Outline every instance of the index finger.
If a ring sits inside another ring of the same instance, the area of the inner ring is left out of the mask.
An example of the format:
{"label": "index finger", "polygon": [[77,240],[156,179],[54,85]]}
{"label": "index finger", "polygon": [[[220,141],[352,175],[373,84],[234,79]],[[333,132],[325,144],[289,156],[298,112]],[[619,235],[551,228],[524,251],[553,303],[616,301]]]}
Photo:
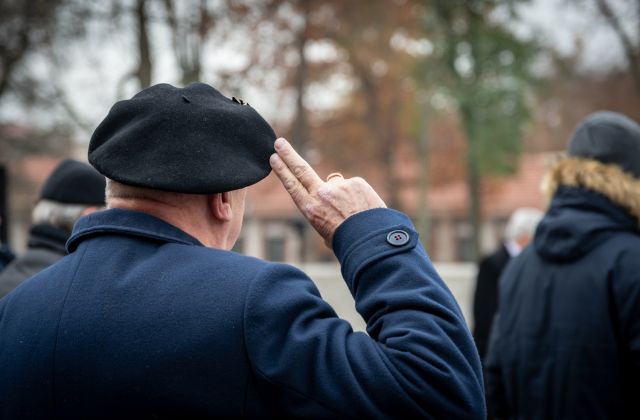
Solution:
{"label": "index finger", "polygon": [[310,196],[308,191],[302,186],[300,182],[289,169],[279,156],[280,155],[274,154],[270,157],[270,164],[273,170],[282,183],[286,190],[290,195],[296,205],[305,216],[305,211],[310,201]]}
{"label": "index finger", "polygon": [[324,183],[315,171],[295,150],[283,137],[276,140],[274,146],[278,155],[284,163],[307,191],[311,192],[317,189]]}

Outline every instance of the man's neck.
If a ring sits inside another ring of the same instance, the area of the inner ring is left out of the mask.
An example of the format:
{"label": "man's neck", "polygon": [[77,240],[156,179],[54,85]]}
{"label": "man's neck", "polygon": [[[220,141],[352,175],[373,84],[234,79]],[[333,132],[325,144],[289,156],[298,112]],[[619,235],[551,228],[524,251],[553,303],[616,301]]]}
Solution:
{"label": "man's neck", "polygon": [[207,211],[206,203],[199,202],[196,197],[188,198],[178,205],[174,203],[145,198],[108,198],[108,208],[115,208],[131,210],[147,213],[164,221],[178,228],[198,240],[204,245],[208,247],[223,249],[230,249],[226,225],[214,220]]}

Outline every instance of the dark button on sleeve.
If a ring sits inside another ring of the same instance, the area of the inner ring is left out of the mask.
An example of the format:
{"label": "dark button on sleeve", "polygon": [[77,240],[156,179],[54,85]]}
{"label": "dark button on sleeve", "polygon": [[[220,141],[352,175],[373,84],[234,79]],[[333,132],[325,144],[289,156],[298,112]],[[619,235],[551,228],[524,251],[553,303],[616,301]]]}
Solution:
{"label": "dark button on sleeve", "polygon": [[409,234],[403,230],[394,230],[387,235],[387,242],[394,246],[400,246],[404,245],[409,242],[410,238]]}

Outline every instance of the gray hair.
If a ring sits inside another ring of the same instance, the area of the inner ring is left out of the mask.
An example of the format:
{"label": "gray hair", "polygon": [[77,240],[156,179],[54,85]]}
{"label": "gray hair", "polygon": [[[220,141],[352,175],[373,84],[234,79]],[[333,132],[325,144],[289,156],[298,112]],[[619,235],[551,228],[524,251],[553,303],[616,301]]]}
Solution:
{"label": "gray hair", "polygon": [[505,230],[504,237],[508,240],[515,240],[523,236],[533,236],[533,235],[538,224],[544,214],[541,210],[534,208],[526,207],[524,208],[520,208],[514,211],[510,218]]}
{"label": "gray hair", "polygon": [[146,199],[157,200],[164,199],[168,197],[173,198],[179,198],[182,194],[179,193],[156,190],[148,188],[134,186],[123,184],[108,178],[106,180],[106,189],[105,193],[107,201],[114,198],[129,199]]}
{"label": "gray hair", "polygon": [[55,201],[43,199],[37,203],[32,212],[32,224],[45,224],[71,231],[74,224],[82,215],[83,212],[88,208],[93,206],[60,203]]}

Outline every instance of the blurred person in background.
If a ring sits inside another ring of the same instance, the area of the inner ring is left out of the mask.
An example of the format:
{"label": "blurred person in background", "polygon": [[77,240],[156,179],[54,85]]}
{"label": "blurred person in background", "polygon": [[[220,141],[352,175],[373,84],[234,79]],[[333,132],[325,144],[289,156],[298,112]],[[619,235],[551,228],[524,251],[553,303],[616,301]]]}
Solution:
{"label": "blurred person in background", "polygon": [[[14,253],[13,253],[8,245],[4,243],[0,242],[0,272],[2,272],[6,267],[15,257]],[[1,217],[0,219],[0,225],[4,222]],[[0,298],[2,295],[0,291]]]}
{"label": "blurred person in background", "polygon": [[504,269],[510,260],[518,255],[529,243],[532,238],[538,223],[543,216],[543,212],[535,208],[518,208],[510,217],[504,233],[504,239],[497,250],[480,261],[476,281],[476,286],[473,305],[474,323],[473,335],[481,360],[485,358],[486,348],[493,319],[497,309],[498,301],[498,281]]}
{"label": "blurred person in background", "polygon": [[587,117],[575,130],[568,147],[568,156],[555,164],[547,175],[546,188],[551,199],[550,207],[538,227],[532,244],[506,268],[501,280],[499,295],[499,308],[492,331],[486,363],[488,396],[497,418],[554,419],[605,419],[640,418],[640,212],[640,125],[619,113],[600,112]]}
{"label": "blurred person in background", "polygon": [[[181,89],[164,83],[147,88],[129,100],[117,102],[93,134],[89,148],[89,161],[107,177],[107,209],[79,219],[68,243],[69,256],[21,285],[0,302],[0,418],[180,418],[251,417],[300,418],[381,417],[472,419],[485,417],[481,367],[473,341],[457,303],[429,260],[407,215],[387,208],[379,196],[363,179],[332,174],[324,182],[284,139],[277,139],[272,129],[253,108],[239,100],[228,98],[210,86],[198,82]],[[302,213],[341,261],[343,276],[367,325],[368,334],[356,332],[323,300],[311,279],[299,269],[230,252],[242,228],[246,188],[267,177],[272,168]]]}
{"label": "blurred person in background", "polygon": [[81,216],[89,214],[105,206],[105,178],[88,165],[74,160],[67,159],[60,163],[47,179],[41,191],[39,199],[32,212],[32,225],[29,232],[26,252],[13,260],[0,274],[0,299],[26,279],[58,261],[67,254],[65,244],[71,233],[73,225]]}
{"label": "blurred person in background", "polygon": [[0,272],[16,257],[6,242],[6,236],[7,226],[4,226],[5,222],[5,215],[7,205],[7,201],[6,197],[7,193],[7,171],[4,165],[0,162]]}

